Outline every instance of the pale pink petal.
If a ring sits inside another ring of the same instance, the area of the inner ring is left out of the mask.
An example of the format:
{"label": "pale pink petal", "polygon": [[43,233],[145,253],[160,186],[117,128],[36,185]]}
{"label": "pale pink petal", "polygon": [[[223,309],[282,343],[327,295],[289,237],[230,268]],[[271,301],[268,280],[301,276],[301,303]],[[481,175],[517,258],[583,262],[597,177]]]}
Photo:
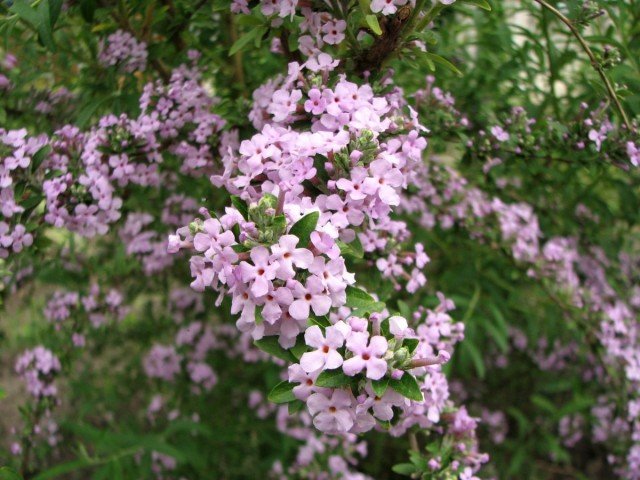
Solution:
{"label": "pale pink petal", "polygon": [[379,357],[385,354],[388,348],[388,343],[386,339],[382,336],[373,336],[370,340],[369,347],[370,345],[370,352],[374,355]]}
{"label": "pale pink petal", "polygon": [[371,358],[367,363],[367,369],[366,376],[371,379],[375,380],[379,380],[386,374],[387,368],[387,364],[384,360],[377,358]]}
{"label": "pale pink petal", "polygon": [[325,364],[325,362],[327,355],[319,350],[315,350],[311,352],[307,352],[303,354],[300,360],[300,366],[306,371],[304,372],[310,373],[322,368]]}
{"label": "pale pink petal", "polygon": [[345,361],[342,365],[343,370],[345,374],[349,376],[353,376],[357,374],[362,371],[365,367],[366,363],[360,356],[355,356]]}
{"label": "pale pink petal", "polygon": [[343,363],[343,359],[341,355],[335,350],[330,350],[326,355],[325,369],[334,369],[340,367]]}
{"label": "pale pink petal", "polygon": [[325,339],[319,326],[315,325],[309,327],[305,332],[305,341],[306,345],[313,347],[318,349],[324,346],[325,342]]}
{"label": "pale pink petal", "polygon": [[289,312],[292,317],[297,320],[306,320],[309,316],[309,303],[302,299],[300,299],[295,301],[291,304],[289,308]]}

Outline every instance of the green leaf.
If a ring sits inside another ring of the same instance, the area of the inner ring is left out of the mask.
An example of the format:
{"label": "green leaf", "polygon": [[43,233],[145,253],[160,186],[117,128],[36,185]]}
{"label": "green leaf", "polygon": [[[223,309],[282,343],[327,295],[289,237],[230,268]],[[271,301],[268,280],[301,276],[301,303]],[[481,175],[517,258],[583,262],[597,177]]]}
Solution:
{"label": "green leaf", "polygon": [[483,323],[483,327],[487,330],[491,337],[495,342],[502,352],[505,353],[508,351],[508,337],[497,327],[493,324],[488,321]]}
{"label": "green leaf", "polygon": [[255,35],[254,46],[256,49],[260,47],[262,40],[264,36],[268,31],[268,27],[260,26],[262,27],[258,27]]}
{"label": "green leaf", "polygon": [[270,392],[267,397],[269,401],[278,404],[286,403],[297,400],[292,391],[292,389],[297,385],[287,381],[283,381],[276,385]]}
{"label": "green leaf", "polygon": [[418,471],[415,465],[411,463],[402,463],[400,464],[394,465],[392,468],[393,472],[397,473],[401,475],[405,475],[409,476],[413,474],[418,472]]}
{"label": "green leaf", "polygon": [[301,357],[307,350],[307,346],[304,341],[304,337],[301,333],[301,335],[299,335],[298,339],[294,347],[291,348],[290,351],[298,361]]}
{"label": "green leaf", "polygon": [[49,14],[51,29],[53,30],[62,10],[63,0],[48,0],[49,10]]}
{"label": "green leaf", "polygon": [[74,460],[57,465],[40,473],[32,478],[32,480],[46,480],[56,478],[68,473],[69,473],[83,469],[89,466],[90,462],[85,459],[81,459],[77,460]]}
{"label": "green leaf", "polygon": [[86,22],[91,23],[93,22],[95,12],[96,8],[96,0],[81,0],[80,5],[80,11],[82,16]]}
{"label": "green leaf", "polygon": [[405,338],[402,345],[406,347],[409,351],[409,353],[413,353],[417,347],[419,343],[419,339],[411,338]]}
{"label": "green leaf", "polygon": [[9,10],[14,13],[18,15],[18,17],[29,24],[33,27],[36,28],[40,21],[40,16],[36,10],[31,7],[29,3],[25,0],[15,0]]}
{"label": "green leaf", "polygon": [[48,0],[44,0],[39,4],[38,13],[40,18],[37,29],[41,43],[51,51],[55,50],[52,28],[51,12]]}
{"label": "green leaf", "polygon": [[547,413],[552,415],[556,413],[557,409],[555,404],[548,399],[540,395],[534,394],[531,398],[532,403],[543,410]]}
{"label": "green leaf", "polygon": [[268,336],[270,337],[265,337],[259,340],[254,340],[254,345],[263,351],[273,356],[281,359],[287,362],[297,362],[297,360],[290,351],[286,350],[279,345],[277,337],[273,336]]}
{"label": "green leaf", "polygon": [[232,205],[239,211],[245,220],[248,220],[248,207],[245,201],[240,198],[240,197],[233,195],[232,194],[231,199]]}
{"label": "green leaf", "polygon": [[462,342],[461,348],[469,355],[476,370],[477,375],[481,379],[485,377],[486,370],[482,356],[478,349],[471,341],[467,340],[468,341]]}
{"label": "green leaf", "polygon": [[288,411],[289,415],[293,415],[301,411],[306,405],[305,403],[299,400],[294,400],[296,401],[289,402],[288,405]]}
{"label": "green leaf", "polygon": [[406,319],[410,319],[412,315],[411,309],[410,308],[407,303],[401,300],[398,300],[397,302],[400,315],[404,317]]}
{"label": "green leaf", "polygon": [[239,38],[231,47],[228,55],[232,56],[247,47],[252,40],[254,40],[258,32],[258,28],[254,28]]}
{"label": "green leaf", "polygon": [[304,248],[309,244],[311,233],[315,230],[319,217],[319,212],[312,212],[306,215],[296,222],[289,230],[289,234],[297,236],[300,240],[297,247]]}
{"label": "green leaf", "polygon": [[462,0],[463,3],[466,3],[478,7],[487,11],[492,11],[492,7],[491,6],[486,0]]}
{"label": "green leaf", "polygon": [[338,239],[337,243],[340,249],[341,255],[347,257],[351,257],[355,259],[362,259],[364,255],[364,250],[358,236],[356,235],[353,241],[347,244],[339,240]]}
{"label": "green leaf", "polygon": [[0,467],[0,480],[22,480],[22,476],[21,476],[16,472],[8,467]]}
{"label": "green leaf", "polygon": [[351,384],[352,378],[344,374],[341,369],[335,369],[333,370],[326,370],[320,373],[315,382],[316,386],[322,387],[335,388],[345,386]]}
{"label": "green leaf", "polygon": [[374,392],[377,397],[383,397],[388,388],[389,382],[389,377],[386,376],[379,380],[372,380],[371,384]]}
{"label": "green leaf", "polygon": [[433,53],[427,52],[423,52],[424,56],[430,61],[434,63],[438,64],[446,68],[454,73],[459,76],[463,76],[463,73],[452,63],[448,60],[441,56]]}
{"label": "green leaf", "polygon": [[400,380],[392,379],[389,381],[389,385],[393,390],[409,399],[416,401],[423,401],[424,399],[419,385],[415,377],[405,371]]}
{"label": "green leaf", "polygon": [[32,156],[31,163],[31,169],[33,173],[38,169],[49,153],[50,153],[51,149],[50,145],[46,145],[40,149]]}
{"label": "green leaf", "polygon": [[382,35],[382,30],[380,26],[376,15],[374,14],[369,14],[365,16],[365,20],[370,29],[378,36]]}
{"label": "green leaf", "polygon": [[326,315],[324,316],[317,316],[313,314],[311,314],[309,318],[309,323],[312,325],[316,325],[322,328],[323,329],[327,327],[331,326],[331,323]]}
{"label": "green leaf", "polygon": [[351,286],[348,286],[346,290],[347,299],[346,300],[346,306],[355,309],[359,310],[359,313],[374,312],[381,312],[385,307],[384,302],[377,302],[373,297],[363,290],[359,288]]}

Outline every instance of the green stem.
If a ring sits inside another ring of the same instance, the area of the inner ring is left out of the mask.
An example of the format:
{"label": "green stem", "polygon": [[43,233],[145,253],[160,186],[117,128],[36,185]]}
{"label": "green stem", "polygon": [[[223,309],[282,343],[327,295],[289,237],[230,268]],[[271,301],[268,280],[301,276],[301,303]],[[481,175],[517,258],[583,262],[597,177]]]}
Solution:
{"label": "green stem", "polygon": [[425,15],[417,24],[415,30],[420,31],[424,30],[435,18],[446,6],[438,1]]}
{"label": "green stem", "polygon": [[541,25],[545,39],[546,47],[546,52],[549,68],[549,81],[552,100],[552,105],[555,117],[559,119],[559,111],[558,98],[556,92],[557,73],[553,50],[554,45],[551,39],[548,22],[548,13],[544,8],[541,12]]}
{"label": "green stem", "polygon": [[631,132],[631,124],[610,80],[607,76],[601,64],[600,64],[585,40],[577,29],[573,24],[571,20],[554,7],[544,0],[533,0],[543,8],[548,10],[567,26],[573,35],[578,41],[590,60],[593,67],[597,72],[604,83],[609,96],[620,114],[622,121]]}

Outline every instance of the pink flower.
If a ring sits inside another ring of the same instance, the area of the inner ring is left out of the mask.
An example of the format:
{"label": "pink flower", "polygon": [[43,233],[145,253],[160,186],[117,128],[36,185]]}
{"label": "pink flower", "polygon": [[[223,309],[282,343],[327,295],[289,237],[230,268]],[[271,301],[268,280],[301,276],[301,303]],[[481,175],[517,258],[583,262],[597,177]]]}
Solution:
{"label": "pink flower", "polygon": [[256,134],[249,140],[243,140],[238,151],[244,156],[249,167],[253,170],[255,170],[254,174],[259,174],[262,170],[262,163],[267,159],[277,160],[280,152],[275,146],[273,146],[267,136],[260,134]]}
{"label": "pink flower", "polygon": [[371,8],[372,12],[377,13],[381,13],[384,15],[390,15],[396,12],[397,8],[394,0],[373,0],[371,3]]}
{"label": "pink flower", "polygon": [[321,393],[313,393],[307,400],[307,406],[311,415],[314,416],[313,424],[321,431],[327,433],[346,433],[351,429],[354,423],[354,414],[352,408],[352,400],[349,394],[343,390],[335,390],[330,398]]}
{"label": "pink flower", "polygon": [[308,95],[309,99],[304,103],[304,108],[306,112],[310,112],[314,115],[319,115],[325,112],[326,102],[321,93],[317,88],[312,88],[314,89],[309,90]]}
{"label": "pink flower", "polygon": [[271,282],[276,276],[276,272],[279,266],[278,263],[271,263],[268,249],[262,246],[257,246],[252,249],[250,255],[253,265],[243,261],[240,265],[243,281],[248,282],[252,282],[251,288],[251,293],[257,297],[265,296],[272,286]]}
{"label": "pink flower", "polygon": [[332,326],[327,328],[324,337],[319,326],[313,325],[306,330],[305,335],[305,343],[309,346],[317,349],[313,351],[304,353],[300,360],[300,364],[304,371],[308,373],[315,372],[321,369],[334,369],[340,367],[343,363],[343,359],[337,349],[343,346],[344,340],[344,336],[338,328]]}
{"label": "pink flower", "polygon": [[509,133],[504,130],[501,126],[495,126],[491,128],[491,134],[500,142],[504,142],[508,141],[510,137]]}
{"label": "pink flower", "polygon": [[344,20],[336,20],[325,23],[322,27],[322,32],[325,34],[322,38],[326,43],[332,45],[336,45],[340,43],[344,40],[345,36],[344,32],[346,28],[347,24]]}
{"label": "pink flower", "polygon": [[407,403],[404,397],[390,388],[388,388],[382,397],[378,397],[374,392],[369,382],[365,388],[368,397],[356,408],[358,412],[371,408],[375,417],[383,421],[390,421],[394,416],[392,407],[399,407],[406,403]]}
{"label": "pink flower", "polygon": [[294,364],[288,367],[288,381],[294,383],[298,383],[300,384],[293,388],[293,393],[297,399],[304,401],[312,394],[317,391],[318,387],[315,387],[315,381],[321,370],[309,373],[306,373],[300,364]]}
{"label": "pink flower", "polygon": [[234,235],[231,231],[224,231],[220,223],[217,219],[211,218],[204,221],[203,226],[203,231],[196,234],[194,238],[194,248],[200,252],[204,252],[204,254],[207,258],[211,259],[221,252],[223,248],[236,243]]}
{"label": "pink flower", "polygon": [[364,215],[362,202],[351,202],[343,201],[338,195],[334,194],[329,196],[326,200],[325,207],[336,212],[331,217],[331,223],[338,228],[345,228],[350,225],[357,226],[361,225],[364,219]]}
{"label": "pink flower", "polygon": [[283,235],[279,240],[278,244],[271,247],[272,255],[271,257],[272,261],[278,262],[278,268],[276,274],[277,278],[284,280],[292,279],[295,275],[294,265],[299,268],[307,269],[313,261],[314,257],[311,251],[305,248],[295,248],[300,240],[294,235]]}
{"label": "pink flower", "polygon": [[337,188],[346,192],[351,200],[357,201],[360,200],[364,200],[367,196],[363,191],[363,183],[368,177],[367,170],[362,167],[357,167],[351,170],[351,180],[344,178],[340,178],[336,183]]}
{"label": "pink flower", "polygon": [[290,114],[296,112],[297,103],[302,97],[302,92],[299,90],[294,90],[290,92],[286,90],[282,89],[277,91],[272,95],[272,100],[267,110],[273,115],[273,120],[276,122],[283,122],[288,118]]}
{"label": "pink flower", "polygon": [[289,306],[289,312],[294,319],[299,320],[304,320],[309,317],[310,309],[318,316],[325,315],[329,312],[332,303],[330,298],[326,293],[321,279],[314,275],[308,278],[306,284],[306,289],[297,283],[295,287],[294,294],[297,299]]}
{"label": "pink flower", "polygon": [[372,336],[367,346],[367,337],[362,334],[352,334],[347,341],[347,348],[356,355],[344,361],[343,366],[344,373],[349,376],[353,376],[365,369],[367,377],[374,380],[379,380],[384,376],[387,370],[387,362],[381,358],[387,352],[388,346],[387,340],[382,336]]}
{"label": "pink flower", "polygon": [[288,307],[293,301],[293,296],[289,288],[284,287],[280,287],[266,294],[262,311],[262,316],[268,323],[273,324],[282,316],[282,307]]}
{"label": "pink flower", "polygon": [[399,205],[400,199],[396,189],[402,186],[404,179],[402,172],[398,169],[393,167],[391,163],[384,159],[378,159],[371,163],[369,169],[371,173],[371,177],[366,178],[363,183],[363,191],[369,195],[373,195],[377,194],[382,201],[388,205]]}

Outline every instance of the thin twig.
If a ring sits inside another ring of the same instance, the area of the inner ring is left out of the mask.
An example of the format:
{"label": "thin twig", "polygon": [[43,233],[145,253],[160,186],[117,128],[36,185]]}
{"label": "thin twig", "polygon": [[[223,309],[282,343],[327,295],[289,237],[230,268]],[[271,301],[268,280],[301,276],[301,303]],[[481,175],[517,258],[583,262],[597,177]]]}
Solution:
{"label": "thin twig", "polygon": [[615,105],[620,114],[625,125],[630,132],[632,127],[624,109],[617,96],[614,88],[606,74],[602,66],[580,33],[571,20],[554,7],[544,0],[533,0],[552,13],[567,26],[573,35],[578,41],[585,52],[588,56],[593,67],[597,72],[604,83],[609,96]]}

